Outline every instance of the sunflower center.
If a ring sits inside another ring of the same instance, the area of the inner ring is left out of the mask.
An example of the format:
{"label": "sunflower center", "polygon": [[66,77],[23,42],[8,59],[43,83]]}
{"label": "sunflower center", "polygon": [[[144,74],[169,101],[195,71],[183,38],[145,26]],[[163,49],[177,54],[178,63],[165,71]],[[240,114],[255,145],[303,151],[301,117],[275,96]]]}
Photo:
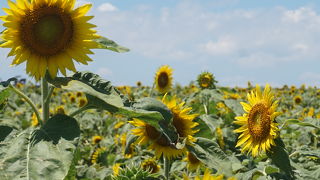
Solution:
{"label": "sunflower center", "polygon": [[248,119],[248,123],[249,131],[254,140],[259,141],[263,140],[267,138],[270,132],[270,128],[271,120],[269,115],[267,106],[266,105],[262,103],[258,103],[253,106],[249,113]]}
{"label": "sunflower center", "polygon": [[185,121],[179,117],[179,115],[175,113],[172,114],[174,114],[172,124],[173,122],[174,127],[176,128],[177,132],[178,133],[180,137],[187,137],[187,134],[185,133],[186,127]]}
{"label": "sunflower center", "polygon": [[296,97],[295,99],[295,103],[298,104],[302,103],[301,102],[301,98],[300,97]]}
{"label": "sunflower center", "polygon": [[65,50],[69,46],[72,39],[74,31],[73,26],[73,22],[70,15],[61,8],[53,6],[41,6],[29,11],[25,15],[22,19],[20,25],[21,39],[25,46],[30,49],[32,53],[42,56],[47,57],[53,56],[58,54]]}
{"label": "sunflower center", "polygon": [[161,133],[156,130],[153,126],[147,124],[145,128],[146,128],[146,132],[148,136],[151,140],[156,140],[160,137]]}
{"label": "sunflower center", "polygon": [[159,87],[163,88],[167,86],[169,79],[168,74],[165,72],[161,72],[158,78],[158,81]]}
{"label": "sunflower center", "polygon": [[202,87],[206,87],[205,88],[209,86],[211,80],[210,79],[210,78],[205,76],[205,78],[204,76],[201,80],[201,83]]}
{"label": "sunflower center", "polygon": [[191,164],[196,164],[200,162],[201,161],[197,159],[192,153],[188,153],[188,159]]}

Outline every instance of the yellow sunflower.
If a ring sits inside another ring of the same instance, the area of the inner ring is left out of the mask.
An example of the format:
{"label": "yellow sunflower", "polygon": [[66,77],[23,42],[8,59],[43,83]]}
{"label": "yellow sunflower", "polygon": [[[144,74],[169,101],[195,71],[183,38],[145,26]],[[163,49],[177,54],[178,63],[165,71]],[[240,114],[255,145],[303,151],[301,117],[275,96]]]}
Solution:
{"label": "yellow sunflower", "polygon": [[278,124],[273,120],[282,113],[275,111],[278,105],[278,101],[274,101],[274,96],[270,88],[269,84],[267,84],[262,94],[260,87],[257,85],[255,90],[251,91],[247,96],[249,104],[242,102],[241,103],[245,112],[243,116],[239,116],[235,118],[237,120],[233,123],[240,125],[241,127],[233,131],[237,133],[242,133],[239,137],[236,147],[242,146],[241,152],[251,152],[253,157],[260,155],[262,151],[267,151],[271,149],[271,145],[275,145],[274,139],[277,137],[279,131]]}
{"label": "yellow sunflower", "polygon": [[218,81],[215,81],[213,74],[209,72],[204,72],[200,74],[197,79],[199,87],[203,89],[210,88],[215,88],[215,87],[214,83]]}
{"label": "yellow sunflower", "polygon": [[294,103],[298,105],[301,104],[302,100],[302,97],[300,95],[296,95],[293,100],[294,100]]}
{"label": "yellow sunflower", "polygon": [[97,136],[93,136],[92,139],[92,144],[97,144],[104,138],[101,136],[95,135]]}
{"label": "yellow sunflower", "polygon": [[[177,149],[171,146],[169,141],[164,134],[160,132],[154,127],[138,119],[133,119],[133,121],[128,121],[133,125],[138,128],[132,130],[133,134],[139,136],[138,140],[137,140],[139,144],[145,144],[150,143],[149,149],[155,150],[155,154],[158,158],[162,155],[169,159],[175,158],[184,155],[186,152],[186,148],[181,149]],[[168,100],[164,95],[162,102],[169,108],[173,115],[172,124],[175,128],[180,138],[186,138],[188,143],[194,140],[193,136],[198,130],[192,129],[199,124],[192,121],[198,114],[188,114],[193,109],[184,107],[184,103],[178,104],[175,97]]]}
{"label": "yellow sunflower", "polygon": [[187,157],[183,160],[186,161],[187,161],[187,168],[192,171],[194,171],[198,169],[202,163],[198,158],[197,160],[197,156],[196,158],[192,153],[188,152],[187,153]]}
{"label": "yellow sunflower", "polygon": [[2,39],[6,41],[0,47],[11,48],[11,52],[7,56],[15,56],[12,65],[18,65],[26,61],[26,72],[32,76],[37,80],[45,76],[47,69],[52,78],[56,77],[58,70],[64,75],[66,75],[66,69],[76,72],[73,60],[86,65],[88,61],[92,61],[86,54],[94,54],[90,49],[99,47],[97,43],[93,40],[99,37],[93,29],[96,26],[87,22],[94,17],[85,15],[91,7],[90,3],[74,9],[76,0],[31,0],[31,3],[27,0],[17,0],[14,4],[11,0],[7,0],[10,8],[11,9],[3,8],[7,15],[0,17],[4,22],[6,29],[2,35]]}
{"label": "yellow sunflower", "polygon": [[161,93],[165,93],[169,91],[172,87],[173,78],[172,77],[172,73],[173,71],[171,67],[167,65],[163,65],[165,66],[161,66],[156,73],[155,80],[156,89]]}
{"label": "yellow sunflower", "polygon": [[151,173],[155,173],[159,172],[160,168],[161,167],[157,164],[156,159],[152,158],[151,159],[147,159],[145,160],[141,163],[141,167],[145,170],[147,170],[151,172]]}

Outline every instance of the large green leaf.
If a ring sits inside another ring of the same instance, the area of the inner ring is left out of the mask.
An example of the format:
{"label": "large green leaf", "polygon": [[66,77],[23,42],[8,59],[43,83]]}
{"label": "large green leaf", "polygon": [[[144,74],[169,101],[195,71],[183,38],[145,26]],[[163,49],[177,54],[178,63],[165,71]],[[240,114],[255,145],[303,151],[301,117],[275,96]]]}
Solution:
{"label": "large green leaf", "polygon": [[208,167],[213,168],[211,169],[216,169],[218,174],[224,174],[227,176],[231,176],[232,174],[233,169],[232,168],[232,164],[241,164],[237,159],[233,159],[231,160],[221,149],[218,144],[211,140],[204,138],[197,138],[197,141],[193,144],[195,145],[191,146],[187,145],[188,150],[193,153],[196,157]]}
{"label": "large green leaf", "polygon": [[99,43],[99,47],[97,48],[102,49],[106,49],[117,52],[121,53],[126,52],[130,51],[129,50],[128,48],[124,47],[123,47],[119,45],[115,42],[114,41],[104,37],[101,37],[101,38],[94,40]]}
{"label": "large green leaf", "polygon": [[29,180],[55,179],[63,179],[67,174],[71,165],[74,151],[75,151],[80,133],[80,130],[76,120],[70,117],[63,115],[56,115],[47,121],[42,128],[35,130],[29,128],[20,133],[10,133],[8,138],[3,141],[0,150],[0,157],[1,161],[0,166],[0,171],[1,179],[25,179]]}
{"label": "large green leaf", "polygon": [[280,170],[281,170],[286,173],[287,177],[290,179],[294,177],[293,174],[293,170],[291,166],[289,156],[286,150],[285,149],[283,141],[279,138],[275,139],[276,146],[272,146],[270,151],[266,151],[268,156],[276,166],[280,168]]}

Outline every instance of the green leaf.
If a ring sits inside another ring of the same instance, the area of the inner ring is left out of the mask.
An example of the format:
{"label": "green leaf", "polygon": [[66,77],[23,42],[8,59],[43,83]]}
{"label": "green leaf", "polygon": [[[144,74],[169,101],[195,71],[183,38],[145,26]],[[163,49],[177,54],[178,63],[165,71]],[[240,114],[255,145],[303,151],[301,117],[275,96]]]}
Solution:
{"label": "green leaf", "polygon": [[75,151],[78,140],[80,134],[80,130],[76,120],[70,117],[63,115],[57,115],[52,118],[50,118],[42,128],[35,130],[31,128],[27,129],[20,133],[9,133],[10,138],[6,139],[2,143],[0,151],[0,157],[1,161],[0,166],[0,175],[2,175],[2,179],[58,179],[63,179],[67,174],[71,165],[74,151]]}
{"label": "green leaf", "polygon": [[107,49],[112,51],[121,53],[126,52],[130,51],[129,50],[128,48],[124,47],[123,47],[119,45],[115,42],[107,38],[103,37],[100,38],[95,40],[95,41],[99,43],[99,45],[98,49]]}
{"label": "green leaf", "polygon": [[279,138],[275,139],[276,146],[272,146],[270,151],[267,151],[267,155],[277,167],[278,167],[284,172],[285,172],[288,177],[289,178],[293,178],[293,171],[290,162],[289,156],[285,149],[283,141]]}
{"label": "green leaf", "polygon": [[280,169],[276,167],[269,165],[267,166],[266,166],[264,171],[268,174],[277,173],[281,172],[280,171]]}
{"label": "green leaf", "polygon": [[213,116],[215,115],[208,115],[204,114],[200,116],[200,119],[206,123],[206,124],[210,129],[213,134],[215,134],[216,130],[216,127],[220,126],[221,122],[218,118],[218,117]]}
{"label": "green leaf", "polygon": [[288,119],[290,120],[286,120],[284,124],[284,125],[289,124],[294,124],[302,126],[312,127],[318,129],[320,129],[320,127],[317,126],[313,124],[306,122],[300,121],[302,120],[294,119]]}
{"label": "green leaf", "polygon": [[227,176],[231,176],[232,174],[232,165],[233,163],[237,163],[242,164],[235,159],[234,158],[232,162],[231,160],[220,148],[218,144],[211,140],[204,138],[197,138],[197,141],[195,142],[193,146],[187,145],[188,150],[194,154],[197,158],[198,159],[207,166],[218,171],[217,174],[224,174]]}
{"label": "green leaf", "polygon": [[13,130],[13,128],[8,126],[0,126],[0,141],[6,140],[5,139]]}
{"label": "green leaf", "polygon": [[234,112],[237,116],[241,116],[244,112],[239,100],[227,99],[228,100],[224,100],[224,102],[226,105],[227,106],[234,111]]}
{"label": "green leaf", "polygon": [[2,87],[4,86],[0,85],[0,104],[3,104],[10,95],[12,90],[10,89],[12,88],[6,87]]}

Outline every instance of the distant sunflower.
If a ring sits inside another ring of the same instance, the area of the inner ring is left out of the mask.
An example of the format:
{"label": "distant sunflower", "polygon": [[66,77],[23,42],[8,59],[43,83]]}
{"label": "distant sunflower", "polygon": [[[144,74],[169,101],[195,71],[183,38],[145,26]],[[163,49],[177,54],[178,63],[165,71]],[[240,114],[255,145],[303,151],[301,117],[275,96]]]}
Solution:
{"label": "distant sunflower", "polygon": [[96,26],[87,22],[94,16],[85,16],[91,7],[90,4],[84,5],[76,9],[74,7],[76,0],[19,0],[15,3],[10,0],[8,1],[10,9],[4,9],[7,15],[0,17],[4,22],[4,26],[7,28],[2,35],[2,39],[6,41],[1,47],[7,48],[11,48],[11,52],[7,56],[15,56],[12,65],[18,65],[26,61],[26,72],[32,76],[37,80],[45,76],[47,69],[52,78],[56,77],[58,70],[66,76],[66,69],[76,72],[73,60],[86,65],[88,61],[92,61],[86,54],[94,54],[90,49],[98,47],[98,43],[92,41],[99,37],[93,29]]}
{"label": "distant sunflower", "polygon": [[161,66],[156,73],[155,80],[156,89],[161,93],[165,93],[169,91],[172,87],[173,78],[172,77],[172,73],[173,71],[171,67],[167,65],[163,65],[165,66]]}
{"label": "distant sunflower", "polygon": [[[143,144],[152,143],[148,148],[155,150],[155,154],[158,158],[162,155],[170,159],[184,155],[186,152],[186,148],[181,149],[177,149],[171,146],[169,141],[164,134],[160,132],[154,127],[145,122],[138,119],[134,119],[133,121],[128,121],[132,124],[138,128],[132,130],[133,134],[139,136],[138,143]],[[175,97],[168,100],[164,95],[162,102],[169,108],[173,115],[172,125],[175,127],[180,138],[186,138],[188,143],[194,140],[193,135],[199,130],[192,129],[199,124],[192,121],[198,114],[188,114],[193,109],[183,107],[184,103],[178,104]]]}
{"label": "distant sunflower", "polygon": [[94,152],[91,157],[91,162],[92,164],[96,164],[101,162],[101,163],[105,162],[105,160],[107,153],[106,155],[107,150],[106,147],[101,147],[103,148],[97,148]]}
{"label": "distant sunflower", "polygon": [[102,136],[101,136],[95,135],[97,136],[93,136],[92,139],[92,144],[97,144],[103,139]]}
{"label": "distant sunflower", "polygon": [[203,89],[210,88],[215,88],[215,84],[214,83],[218,81],[215,81],[213,74],[209,72],[204,72],[200,74],[197,79],[199,87]]}
{"label": "distant sunflower", "polygon": [[294,103],[298,105],[301,104],[302,100],[302,97],[300,95],[296,95],[293,100],[294,100]]}
{"label": "distant sunflower", "polygon": [[199,168],[202,163],[198,158],[197,160],[197,157],[190,152],[187,152],[187,157],[183,160],[187,161],[187,168],[192,171],[194,171]]}
{"label": "distant sunflower", "polygon": [[236,119],[235,124],[241,125],[241,127],[233,131],[237,133],[242,133],[239,137],[236,147],[242,146],[241,152],[251,152],[253,157],[260,155],[261,152],[270,150],[271,145],[275,145],[274,139],[277,137],[279,131],[278,124],[273,120],[282,113],[275,111],[278,105],[278,101],[274,101],[274,97],[272,92],[268,83],[265,88],[263,93],[261,93],[260,87],[257,85],[255,90],[251,91],[252,92],[247,94],[249,104],[242,102],[241,103],[245,112],[243,116],[239,116],[234,119]]}
{"label": "distant sunflower", "polygon": [[156,159],[152,158],[153,159],[148,159],[144,160],[141,164],[142,169],[150,171],[151,173],[155,173],[159,172],[160,168],[161,167],[157,164]]}

